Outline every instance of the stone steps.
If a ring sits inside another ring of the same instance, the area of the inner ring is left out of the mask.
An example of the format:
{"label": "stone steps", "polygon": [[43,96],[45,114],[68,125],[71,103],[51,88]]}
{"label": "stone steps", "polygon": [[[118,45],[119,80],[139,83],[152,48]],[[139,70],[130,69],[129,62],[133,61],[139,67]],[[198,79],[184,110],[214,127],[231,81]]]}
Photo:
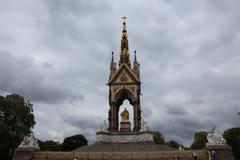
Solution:
{"label": "stone steps", "polygon": [[33,159],[36,160],[74,160],[75,158],[78,160],[179,160],[193,160],[192,156],[194,151],[197,156],[197,160],[208,160],[208,155],[206,150],[185,150],[183,151],[154,151],[144,152],[146,151],[138,152],[35,152],[34,155]]}

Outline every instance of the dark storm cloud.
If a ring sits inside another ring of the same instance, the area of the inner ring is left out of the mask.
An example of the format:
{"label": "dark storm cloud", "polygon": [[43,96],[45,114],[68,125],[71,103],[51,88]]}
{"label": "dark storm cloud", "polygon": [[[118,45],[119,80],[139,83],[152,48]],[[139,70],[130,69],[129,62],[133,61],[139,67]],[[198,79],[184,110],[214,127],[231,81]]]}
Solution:
{"label": "dark storm cloud", "polygon": [[184,106],[172,106],[174,105],[171,106],[169,105],[165,107],[167,111],[165,111],[169,114],[174,115],[185,115],[187,113],[185,109],[184,110]]}
{"label": "dark storm cloud", "polygon": [[67,115],[62,115],[63,117],[64,122],[69,124],[75,127],[79,128],[90,129],[88,128],[93,129],[97,129],[98,125],[102,124],[101,123],[101,117],[85,116],[77,116],[71,115],[65,116]]}
{"label": "dark storm cloud", "polygon": [[152,129],[162,131],[168,140],[173,139],[187,145],[191,144],[195,131],[202,130],[209,130],[215,125],[221,130],[239,125],[237,117],[240,101],[240,63],[240,45],[240,24],[239,20],[240,14],[240,2],[236,1],[215,0],[211,1],[168,0],[138,1],[76,1],[72,0],[34,1],[27,0],[19,2],[12,0],[0,2],[0,93],[9,93],[14,92],[24,95],[34,103],[34,110],[37,122],[35,132],[39,138],[46,139],[62,140],[65,136],[82,133],[93,143],[95,138],[95,133],[100,120],[107,119],[108,103],[108,89],[105,85],[108,79],[109,65],[111,51],[115,51],[115,58],[118,62],[118,56],[121,26],[120,17],[124,15],[128,16],[127,25],[129,37],[129,44],[131,51],[136,50],[141,66],[142,90],[143,95],[141,100],[144,119],[148,121]]}
{"label": "dark storm cloud", "polygon": [[0,70],[1,74],[0,79],[0,90],[3,92],[14,93],[18,93],[24,96],[31,101],[37,102],[41,102],[43,101],[47,103],[59,103],[65,100],[71,101],[75,99],[83,99],[83,95],[76,93],[60,83],[56,81],[52,82],[48,79],[50,75],[47,74],[51,72],[51,64],[45,63],[39,66],[34,63],[34,59],[27,57],[15,57],[11,54],[7,52],[0,52]]}

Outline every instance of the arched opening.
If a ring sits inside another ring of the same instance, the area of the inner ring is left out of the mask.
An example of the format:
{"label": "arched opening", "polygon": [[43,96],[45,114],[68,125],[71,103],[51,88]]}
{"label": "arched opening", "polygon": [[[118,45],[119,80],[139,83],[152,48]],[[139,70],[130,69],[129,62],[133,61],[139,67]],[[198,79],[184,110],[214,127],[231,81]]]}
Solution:
{"label": "arched opening", "polygon": [[116,114],[115,125],[117,131],[120,131],[120,127],[121,117],[120,115],[125,108],[125,106],[128,111],[129,113],[129,120],[131,124],[131,129],[132,131],[136,124],[134,120],[135,116],[136,109],[134,105],[133,106],[134,99],[133,95],[130,90],[124,89],[120,91],[119,91],[116,96],[115,99],[116,105],[115,116]]}
{"label": "arched opening", "polygon": [[131,131],[133,130],[134,122],[133,120],[134,116],[134,112],[133,107],[130,103],[128,99],[126,99],[122,102],[124,103],[120,106],[119,105],[118,118],[119,116],[118,123],[118,130],[120,130],[121,115],[121,114],[124,110],[126,108],[129,113],[129,120],[131,124]]}

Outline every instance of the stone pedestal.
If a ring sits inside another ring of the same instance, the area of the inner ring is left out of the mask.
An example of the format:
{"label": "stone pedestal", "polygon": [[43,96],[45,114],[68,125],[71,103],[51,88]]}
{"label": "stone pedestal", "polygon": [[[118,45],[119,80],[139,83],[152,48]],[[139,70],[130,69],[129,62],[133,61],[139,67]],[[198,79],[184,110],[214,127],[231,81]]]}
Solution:
{"label": "stone pedestal", "polygon": [[131,132],[131,126],[130,122],[120,122],[120,132]]}
{"label": "stone pedestal", "polygon": [[215,158],[217,160],[217,159],[221,159],[234,160],[234,158],[232,152],[232,148],[229,146],[225,144],[226,145],[207,145],[206,148],[210,153],[212,157],[213,160]]}
{"label": "stone pedestal", "polygon": [[33,154],[35,151],[39,151],[40,149],[36,139],[35,138],[33,134],[34,133],[30,133],[30,135],[25,137],[24,138],[20,145],[19,146],[15,151],[14,158],[14,160],[32,160],[33,158]]}
{"label": "stone pedestal", "polygon": [[32,160],[34,152],[39,151],[39,149],[35,148],[18,148],[15,150],[14,159],[15,160]]}

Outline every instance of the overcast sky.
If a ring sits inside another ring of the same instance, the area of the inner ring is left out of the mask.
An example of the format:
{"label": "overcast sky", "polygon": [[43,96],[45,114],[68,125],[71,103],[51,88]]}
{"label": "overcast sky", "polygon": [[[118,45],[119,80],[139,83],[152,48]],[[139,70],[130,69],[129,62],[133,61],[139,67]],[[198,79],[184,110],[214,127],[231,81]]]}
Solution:
{"label": "overcast sky", "polygon": [[36,122],[34,132],[37,138],[44,140],[50,139],[60,141],[65,137],[77,134],[84,134],[92,144],[95,140],[95,133],[100,123],[107,118],[108,106],[108,86],[105,85],[108,81],[111,52],[115,51],[115,60],[119,59],[121,20],[122,15],[127,15],[127,28],[129,36],[129,43],[131,51],[136,50],[141,67],[142,92],[141,103],[144,119],[147,120],[152,129],[161,131],[167,140],[173,139],[185,145],[191,145],[195,131],[204,130],[209,131],[215,124],[220,131],[227,128],[239,126],[240,120],[237,114],[240,110],[240,0],[201,0],[197,1],[187,0],[121,0],[91,0],[0,0],[0,94],[4,95],[15,92],[23,96],[34,104],[34,111]]}

